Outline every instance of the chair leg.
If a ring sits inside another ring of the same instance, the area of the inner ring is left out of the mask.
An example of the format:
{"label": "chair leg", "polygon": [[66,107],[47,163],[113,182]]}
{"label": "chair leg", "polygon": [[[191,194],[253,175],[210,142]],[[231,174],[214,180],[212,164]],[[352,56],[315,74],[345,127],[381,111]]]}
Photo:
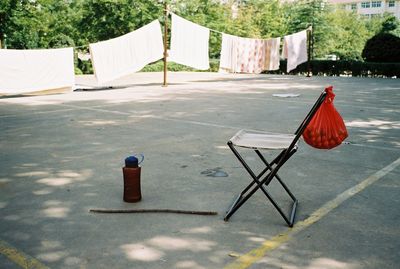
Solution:
{"label": "chair leg", "polygon": [[[297,199],[290,190],[277,173],[276,172],[275,177],[291,198],[293,201],[290,212],[289,218],[285,215],[278,205],[272,198],[271,196],[267,196],[271,202],[275,207],[284,219],[288,225],[289,227],[293,227],[298,201]],[[261,153],[259,150],[255,150],[257,154],[266,166],[272,171],[272,165],[267,162],[265,158]],[[297,150],[292,150],[294,151],[290,152],[287,159],[291,157],[296,151]],[[269,183],[272,179],[272,178],[268,180],[266,180],[266,183]],[[278,157],[282,155],[283,151],[279,156]]]}
{"label": "chair leg", "polygon": [[269,169],[267,166],[257,177],[245,161],[234,147],[231,141],[230,142],[229,140],[228,145],[236,157],[253,179],[253,180],[234,200],[234,201],[227,211],[223,220],[228,221],[231,216],[248,200],[253,193],[258,189],[257,186],[249,193],[246,196],[245,194],[251,189],[254,184],[259,184],[259,180],[258,179],[262,177]]}
{"label": "chair leg", "polygon": [[[293,227],[298,201],[290,191],[288,187],[284,184],[280,177],[277,175],[277,171],[273,171],[272,166],[267,162],[262,154],[257,150],[255,150],[258,156],[259,156],[266,166],[266,167],[257,177],[248,165],[240,155],[234,147],[232,143],[229,140],[228,145],[234,154],[238,159],[253,179],[253,180],[234,200],[234,201],[227,211],[224,220],[227,221],[258,189],[261,189],[266,196],[284,219],[288,226]],[[263,185],[268,185],[275,176],[293,201],[292,208],[288,218],[283,211],[267,191]],[[270,173],[261,181],[259,180],[269,169]],[[247,192],[251,189],[254,184],[257,184],[248,194]],[[282,156],[282,153],[279,155],[277,156]],[[291,156],[294,152],[289,155]]]}
{"label": "chair leg", "polygon": [[[282,180],[278,174],[276,173],[275,177],[276,177],[278,181],[286,191],[290,197],[291,197],[293,201],[297,201],[296,197],[294,196],[290,190]],[[272,171],[272,165],[266,161],[265,157],[263,156],[259,150],[255,150],[255,151],[260,158],[266,166],[268,169]],[[290,156],[294,154],[294,152],[290,154]]]}

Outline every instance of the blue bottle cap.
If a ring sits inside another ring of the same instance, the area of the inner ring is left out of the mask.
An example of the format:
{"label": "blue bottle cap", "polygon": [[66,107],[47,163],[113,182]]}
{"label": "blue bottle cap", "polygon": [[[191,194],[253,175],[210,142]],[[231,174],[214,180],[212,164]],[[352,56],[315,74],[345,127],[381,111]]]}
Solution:
{"label": "blue bottle cap", "polygon": [[130,156],[125,159],[125,167],[132,168],[137,168],[138,166],[138,159],[134,156]]}

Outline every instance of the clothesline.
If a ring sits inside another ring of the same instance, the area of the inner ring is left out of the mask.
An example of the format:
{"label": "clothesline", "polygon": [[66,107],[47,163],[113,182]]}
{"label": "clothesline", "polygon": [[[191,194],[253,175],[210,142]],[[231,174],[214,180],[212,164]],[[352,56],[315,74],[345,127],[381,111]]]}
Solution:
{"label": "clothesline", "polygon": [[[222,35],[226,34],[228,34],[214,29],[213,29],[203,26],[203,27],[207,28],[212,32],[217,33]],[[71,46],[76,49],[79,48],[88,48],[89,46],[89,44],[84,44],[86,45],[75,46]],[[312,26],[310,26],[305,30],[312,31]],[[168,15],[172,14],[176,14],[168,10]],[[160,18],[157,19],[160,20]],[[273,38],[272,36],[271,38]]]}
{"label": "clothesline", "polygon": [[226,34],[224,33],[213,29],[207,28],[212,32],[213,32],[223,35],[221,34]]}
{"label": "clothesline", "polygon": [[[210,68],[209,61],[209,37],[211,31],[222,35],[219,71],[234,73],[258,73],[264,70],[275,70],[279,68],[280,58],[287,58],[287,73],[302,63],[309,61],[308,52],[310,45],[309,34],[304,30],[300,32],[285,36],[282,48],[282,55],[280,55],[280,37],[273,39],[264,39],[244,38],[223,33],[192,22],[172,13],[171,18],[171,41],[167,52],[167,45],[163,43],[162,28],[158,19],[127,34],[107,40],[89,44],[91,58],[94,72],[98,83],[103,84],[125,75],[139,71],[145,66],[160,59],[164,59],[164,86],[166,86],[167,62],[173,62],[184,65],[200,70],[206,70]],[[74,66],[73,47],[61,49],[29,50],[0,50],[0,72],[5,79],[1,79],[5,84],[0,83],[0,89],[12,90],[13,92],[31,90],[30,86],[34,85],[38,89],[45,89],[67,87],[72,87],[74,80]],[[28,78],[23,80],[24,84],[20,83],[16,76]],[[81,45],[74,48],[82,48],[88,45]],[[167,35],[163,36],[165,43]],[[165,33],[168,27],[164,27]],[[36,81],[40,77],[40,83]]]}
{"label": "clothesline", "polygon": [[287,64],[287,73],[308,60],[307,40],[309,36],[305,30],[294,34],[284,36],[282,55],[280,55],[281,37],[265,39],[255,38],[245,38],[228,34],[203,26],[181,17],[170,11],[171,21],[170,31],[171,29],[170,45],[167,44],[167,27],[164,28],[164,42],[163,39],[160,18],[147,25],[127,34],[111,39],[89,44],[90,53],[94,70],[98,82],[103,83],[114,79],[122,75],[138,71],[146,65],[159,59],[164,58],[164,81],[166,81],[167,67],[167,62],[173,62],[200,70],[206,70],[210,69],[209,56],[209,42],[210,32],[222,34],[222,40],[219,72],[242,73],[260,73],[265,70],[279,70],[280,57],[288,59]]}

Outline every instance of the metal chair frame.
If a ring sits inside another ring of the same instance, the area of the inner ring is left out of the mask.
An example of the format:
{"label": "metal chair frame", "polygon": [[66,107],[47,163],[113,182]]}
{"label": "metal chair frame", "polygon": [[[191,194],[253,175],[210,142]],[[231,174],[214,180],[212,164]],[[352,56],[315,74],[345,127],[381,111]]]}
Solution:
{"label": "metal chair frame", "polygon": [[[230,139],[227,143],[229,147],[251,177],[253,181],[240,193],[235,197],[234,201],[227,211],[224,220],[228,221],[231,216],[259,189],[263,192],[268,199],[273,205],[283,218],[289,227],[293,227],[295,219],[296,211],[298,204],[298,200],[293,194],[277,173],[282,166],[291,158],[298,148],[297,143],[307,126],[326,97],[326,93],[323,91],[305,118],[296,131],[295,136],[290,145],[284,149],[269,163],[263,155],[262,155],[259,148],[252,148],[265,166],[265,167],[257,176],[236,149],[234,144]],[[293,201],[290,212],[287,216],[278,204],[269,193],[266,188],[275,177]]]}

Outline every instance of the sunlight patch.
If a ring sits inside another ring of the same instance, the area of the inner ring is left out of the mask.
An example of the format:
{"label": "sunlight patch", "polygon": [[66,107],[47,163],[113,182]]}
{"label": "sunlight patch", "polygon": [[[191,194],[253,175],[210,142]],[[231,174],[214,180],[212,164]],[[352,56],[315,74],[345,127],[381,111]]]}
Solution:
{"label": "sunlight patch", "polygon": [[216,243],[214,242],[204,240],[189,238],[181,239],[183,238],[178,238],[163,236],[158,236],[148,241],[150,245],[156,246],[162,249],[167,250],[190,250],[194,252],[205,251],[209,251],[213,248],[211,247],[216,245]]}
{"label": "sunlight patch", "polygon": [[41,195],[47,195],[53,192],[51,189],[47,188],[45,189],[44,189],[32,191],[33,194],[36,195],[40,196]]}
{"label": "sunlight patch", "polygon": [[181,269],[179,268],[186,269],[184,268],[197,269],[205,269],[205,267],[201,266],[194,261],[181,261],[176,264],[176,268],[177,268]]}
{"label": "sunlight patch", "polygon": [[346,126],[353,127],[362,127],[367,128],[376,127],[379,129],[385,129],[383,130],[390,129],[400,129],[400,122],[398,121],[386,121],[380,120],[373,119],[365,121],[357,120],[346,122]]}
{"label": "sunlight patch", "polygon": [[43,209],[42,212],[46,217],[55,218],[63,218],[67,217],[67,216],[70,211],[70,209],[66,207],[49,207],[51,208]]}
{"label": "sunlight patch", "polygon": [[39,180],[36,181],[39,183],[44,184],[50,186],[60,186],[67,185],[71,183],[72,183],[72,179],[68,178],[43,178]]}
{"label": "sunlight patch", "polygon": [[163,255],[164,257],[164,253],[160,251],[150,247],[140,244],[125,244],[127,245],[122,245],[121,248],[125,253],[125,254],[129,259],[134,260],[138,260],[147,262],[159,260]]}
{"label": "sunlight patch", "polygon": [[182,231],[185,233],[204,234],[210,233],[212,232],[212,228],[208,226],[204,226],[202,227],[198,227],[189,229]]}
{"label": "sunlight patch", "polygon": [[55,251],[57,252],[52,252],[40,254],[38,256],[39,259],[48,262],[55,262],[60,260],[66,256],[67,256],[67,253],[64,251]]}
{"label": "sunlight patch", "polygon": [[0,209],[2,209],[6,207],[8,203],[9,202],[0,202]]}
{"label": "sunlight patch", "polygon": [[318,258],[311,262],[311,264],[306,268],[309,269],[319,269],[323,268],[326,269],[349,269],[356,268],[355,265],[327,258]]}

